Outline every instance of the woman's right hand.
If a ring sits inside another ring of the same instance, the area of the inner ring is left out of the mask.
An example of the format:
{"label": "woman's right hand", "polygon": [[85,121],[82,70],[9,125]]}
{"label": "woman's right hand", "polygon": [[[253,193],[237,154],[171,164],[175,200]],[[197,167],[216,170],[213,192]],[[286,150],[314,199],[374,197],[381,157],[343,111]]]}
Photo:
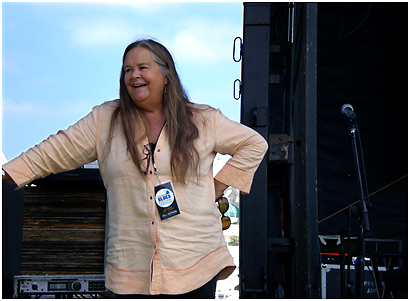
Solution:
{"label": "woman's right hand", "polygon": [[9,173],[4,172],[4,175],[2,175],[2,181],[5,181],[9,184],[13,184],[15,183],[13,179],[7,174]]}

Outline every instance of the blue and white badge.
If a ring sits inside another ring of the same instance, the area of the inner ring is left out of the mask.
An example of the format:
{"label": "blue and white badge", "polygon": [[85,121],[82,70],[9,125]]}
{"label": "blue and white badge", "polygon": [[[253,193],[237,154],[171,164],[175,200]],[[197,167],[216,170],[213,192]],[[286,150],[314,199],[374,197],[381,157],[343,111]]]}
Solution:
{"label": "blue and white badge", "polygon": [[180,213],[176,199],[174,194],[172,184],[170,180],[168,182],[155,186],[155,200],[157,209],[161,220],[163,220],[179,214]]}
{"label": "blue and white badge", "polygon": [[174,196],[173,192],[169,189],[167,188],[163,188],[156,193],[155,200],[158,206],[159,206],[163,208],[169,207],[173,202],[174,200]]}

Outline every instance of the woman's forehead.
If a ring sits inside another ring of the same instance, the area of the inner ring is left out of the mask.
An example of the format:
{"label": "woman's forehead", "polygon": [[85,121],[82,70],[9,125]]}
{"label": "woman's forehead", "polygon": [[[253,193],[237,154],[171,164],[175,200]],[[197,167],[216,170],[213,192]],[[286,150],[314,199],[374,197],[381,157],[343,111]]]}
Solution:
{"label": "woman's forehead", "polygon": [[124,62],[125,65],[130,64],[137,64],[150,63],[154,62],[153,56],[151,51],[147,48],[138,46],[132,49],[126,54]]}

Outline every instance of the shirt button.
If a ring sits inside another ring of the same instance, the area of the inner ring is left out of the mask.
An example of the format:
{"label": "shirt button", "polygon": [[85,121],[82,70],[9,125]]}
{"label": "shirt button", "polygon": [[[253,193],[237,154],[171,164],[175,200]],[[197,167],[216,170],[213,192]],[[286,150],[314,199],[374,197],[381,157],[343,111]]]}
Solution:
{"label": "shirt button", "polygon": [[152,174],[152,170],[151,169],[150,174]]}
{"label": "shirt button", "polygon": [[152,221],[152,225],[154,225],[154,221]]}
{"label": "shirt button", "polygon": [[152,195],[150,195],[149,199],[152,200]]}

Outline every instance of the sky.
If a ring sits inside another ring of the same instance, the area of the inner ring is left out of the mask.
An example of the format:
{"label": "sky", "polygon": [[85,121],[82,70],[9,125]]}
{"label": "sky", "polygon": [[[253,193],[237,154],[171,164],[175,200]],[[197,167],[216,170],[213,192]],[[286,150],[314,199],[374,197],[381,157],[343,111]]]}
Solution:
{"label": "sky", "polygon": [[88,3],[30,2],[2,2],[2,151],[8,161],[58,131],[66,128],[88,114],[94,106],[118,97],[120,71],[123,52],[126,46],[138,38],[153,38],[162,43],[173,55],[180,78],[192,101],[198,103],[204,103],[220,109],[229,118],[239,122],[240,102],[233,98],[233,81],[241,78],[241,63],[232,61],[234,37],[242,37],[243,2],[160,2],[106,3],[92,2]]}

